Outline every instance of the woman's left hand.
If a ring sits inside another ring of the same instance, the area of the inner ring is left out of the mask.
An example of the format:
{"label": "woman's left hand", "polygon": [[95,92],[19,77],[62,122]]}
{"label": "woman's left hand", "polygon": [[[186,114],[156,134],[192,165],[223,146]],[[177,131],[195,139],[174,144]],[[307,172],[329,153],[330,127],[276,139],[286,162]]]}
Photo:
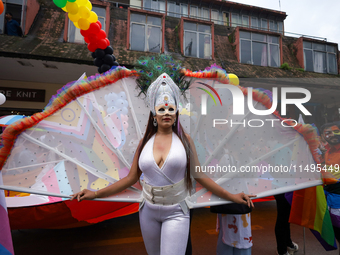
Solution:
{"label": "woman's left hand", "polygon": [[230,200],[233,202],[240,204],[248,205],[248,207],[254,207],[254,205],[251,199],[252,197],[256,197],[256,195],[248,195],[242,192],[242,193],[235,194],[231,194]]}

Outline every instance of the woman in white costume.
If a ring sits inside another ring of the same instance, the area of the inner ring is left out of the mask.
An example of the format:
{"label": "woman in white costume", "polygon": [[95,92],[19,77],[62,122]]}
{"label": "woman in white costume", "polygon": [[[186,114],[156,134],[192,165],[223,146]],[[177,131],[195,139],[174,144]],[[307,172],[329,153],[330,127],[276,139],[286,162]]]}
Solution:
{"label": "woman in white costume", "polygon": [[[94,192],[86,189],[73,195],[72,199],[80,200],[107,197],[122,191],[136,183],[139,179],[142,171],[144,175],[143,192],[143,201],[140,206],[139,216],[142,233],[148,255],[167,255],[172,254],[181,255],[185,254],[188,238],[190,218],[189,211],[184,200],[188,196],[191,189],[190,166],[190,156],[192,162],[199,164],[195,148],[191,139],[184,131],[179,121],[178,112],[180,92],[179,88],[167,73],[163,73],[148,87],[146,95],[151,110],[145,134],[137,148],[129,174],[124,178],[109,186]],[[253,206],[250,196],[243,193],[232,194],[222,188],[209,178],[200,175],[200,178],[195,178],[200,184],[221,198],[249,206]]]}

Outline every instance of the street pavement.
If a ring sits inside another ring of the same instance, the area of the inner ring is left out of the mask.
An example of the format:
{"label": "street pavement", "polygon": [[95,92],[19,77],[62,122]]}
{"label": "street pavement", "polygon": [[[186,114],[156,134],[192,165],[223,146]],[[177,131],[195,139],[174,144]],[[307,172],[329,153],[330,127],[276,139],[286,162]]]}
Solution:
{"label": "street pavement", "polygon": [[[108,254],[123,255],[147,255],[144,245],[139,225],[138,213],[135,214],[113,219],[100,223],[85,227],[70,229],[56,230],[46,229],[24,230],[18,230],[12,231],[12,235],[15,253],[17,255],[104,255]],[[276,205],[275,201],[255,203],[255,208],[252,213],[252,224],[253,242],[252,255],[265,255],[276,254],[276,244],[274,230],[276,215]],[[208,208],[194,209],[194,211],[191,228],[193,255],[207,255],[216,254],[216,244],[217,240],[216,225],[216,214],[210,213]],[[299,244],[299,251],[294,254],[298,255],[307,254],[317,255],[321,254],[334,255],[340,254],[338,251],[326,252],[308,229],[305,230],[305,243],[304,240],[304,231],[302,227],[291,224],[291,232],[292,240]]]}

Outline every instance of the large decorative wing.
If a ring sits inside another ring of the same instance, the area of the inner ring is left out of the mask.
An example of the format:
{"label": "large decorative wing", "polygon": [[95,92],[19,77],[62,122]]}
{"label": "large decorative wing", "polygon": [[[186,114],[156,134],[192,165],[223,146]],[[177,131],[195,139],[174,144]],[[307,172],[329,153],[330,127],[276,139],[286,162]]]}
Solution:
{"label": "large decorative wing", "polygon": [[[228,88],[224,83],[231,83],[238,84],[237,78],[231,79],[226,76],[211,75],[211,72],[204,71],[196,73],[188,73],[192,83],[188,94],[190,102],[186,108],[186,125],[195,144],[200,164],[191,170],[193,177],[201,171],[231,193],[244,192],[248,194],[256,194],[259,198],[322,184],[321,175],[316,166],[314,158],[318,144],[318,137],[313,126],[299,124],[294,120],[289,120],[281,118],[276,111],[272,114],[266,115],[255,115],[248,106],[248,90],[239,86]],[[225,203],[222,199],[212,194],[197,184],[195,190],[187,200],[188,205],[192,208]],[[272,105],[270,92],[255,88],[252,92],[251,106],[259,110],[268,110]],[[244,114],[236,115],[234,111],[236,107],[244,108]],[[240,100],[244,95],[244,103],[236,105],[235,100]],[[241,94],[236,98],[235,89]]]}
{"label": "large decorative wing", "polygon": [[[10,126],[5,130],[4,138],[9,135],[11,129],[23,128],[26,124],[28,127],[17,137],[10,155],[2,169],[4,185],[0,188],[33,195],[28,196],[23,195],[7,198],[8,207],[34,205],[59,201],[85,188],[96,190],[115,182],[128,174],[136,148],[142,136],[141,130],[145,130],[145,124],[138,120],[137,115],[142,119],[147,120],[149,112],[145,107],[143,100],[137,98],[135,78],[128,76],[133,73],[124,69],[114,71],[114,80],[100,80],[100,76],[90,79],[88,83],[81,81],[65,88],[51,103],[43,113],[49,112],[52,107],[54,112],[38,122],[36,116],[28,117]],[[132,187],[106,200],[126,202],[140,202],[141,187],[138,183]],[[87,91],[94,83],[98,83],[98,89]],[[80,94],[77,98],[76,94],[67,101],[70,91]]]}

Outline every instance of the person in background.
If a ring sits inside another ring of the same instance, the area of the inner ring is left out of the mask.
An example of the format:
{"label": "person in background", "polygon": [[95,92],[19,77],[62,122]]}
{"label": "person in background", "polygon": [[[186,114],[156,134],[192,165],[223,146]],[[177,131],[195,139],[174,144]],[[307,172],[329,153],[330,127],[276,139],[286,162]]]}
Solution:
{"label": "person in background", "polygon": [[5,34],[13,36],[22,36],[22,32],[21,28],[19,24],[16,20],[13,19],[13,17],[12,13],[8,12],[6,12],[5,17],[6,21],[5,26]]}
{"label": "person in background", "polygon": [[[321,128],[321,132],[324,138],[329,146],[324,156],[324,163],[327,167],[327,169],[335,178],[339,179],[340,177],[340,121],[335,122],[324,124]],[[324,188],[328,206],[334,230],[335,238],[340,242],[340,195],[340,183],[334,183],[336,184],[327,185],[326,184]]]}

